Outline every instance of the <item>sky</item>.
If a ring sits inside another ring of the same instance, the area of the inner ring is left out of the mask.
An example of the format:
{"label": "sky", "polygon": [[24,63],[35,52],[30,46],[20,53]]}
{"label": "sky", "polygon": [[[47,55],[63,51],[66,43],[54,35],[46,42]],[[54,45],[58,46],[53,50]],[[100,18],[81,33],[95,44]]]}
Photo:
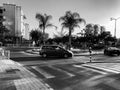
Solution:
{"label": "sky", "polygon": [[[35,18],[36,13],[40,13],[43,14],[45,13],[49,15],[52,15],[53,19],[52,17],[51,23],[52,23],[57,26],[58,26],[58,31],[61,30],[61,23],[59,22],[59,18],[62,16],[64,16],[66,11],[77,12],[80,14],[80,17],[85,19],[87,24],[90,23],[94,24],[98,24],[102,26],[105,26],[107,31],[110,31],[114,36],[115,21],[113,20],[111,21],[110,19],[111,17],[116,18],[120,17],[120,0],[0,0],[0,5],[2,5],[4,3],[17,4],[15,5],[21,6],[23,11],[27,18],[26,21],[30,26],[30,30],[33,29],[38,28],[38,22]],[[117,24],[116,35],[119,39],[120,37],[120,19],[117,19]],[[55,33],[56,32],[54,28],[48,28],[50,29],[46,29],[46,32],[50,34],[50,37],[53,37],[53,33]],[[75,29],[74,35],[75,34],[79,32],[81,31],[79,29]],[[82,25],[81,23],[81,30],[84,26],[83,23]]]}

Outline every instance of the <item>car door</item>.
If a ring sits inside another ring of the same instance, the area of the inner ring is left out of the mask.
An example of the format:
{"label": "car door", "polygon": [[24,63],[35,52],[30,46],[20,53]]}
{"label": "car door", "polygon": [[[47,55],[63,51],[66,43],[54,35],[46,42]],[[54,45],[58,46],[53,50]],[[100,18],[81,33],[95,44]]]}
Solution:
{"label": "car door", "polygon": [[47,51],[48,56],[53,56],[55,52],[55,51],[53,47],[54,46],[49,46],[47,50]]}
{"label": "car door", "polygon": [[59,56],[63,56],[64,55],[64,51],[61,47],[57,46],[59,47],[56,47],[56,55]]}

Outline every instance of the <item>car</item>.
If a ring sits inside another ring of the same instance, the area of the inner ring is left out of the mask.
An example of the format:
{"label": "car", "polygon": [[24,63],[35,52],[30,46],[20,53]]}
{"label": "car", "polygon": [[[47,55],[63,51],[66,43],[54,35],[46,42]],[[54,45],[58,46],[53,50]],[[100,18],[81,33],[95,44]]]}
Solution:
{"label": "car", "polygon": [[48,57],[52,56],[57,57],[62,57],[66,58],[74,56],[73,55],[73,53],[69,50],[67,50],[62,47],[58,45],[45,45],[41,46],[41,47],[39,51],[39,54],[43,57]]}
{"label": "car", "polygon": [[116,47],[108,47],[104,49],[104,55],[118,55],[119,57],[120,53],[120,49]]}

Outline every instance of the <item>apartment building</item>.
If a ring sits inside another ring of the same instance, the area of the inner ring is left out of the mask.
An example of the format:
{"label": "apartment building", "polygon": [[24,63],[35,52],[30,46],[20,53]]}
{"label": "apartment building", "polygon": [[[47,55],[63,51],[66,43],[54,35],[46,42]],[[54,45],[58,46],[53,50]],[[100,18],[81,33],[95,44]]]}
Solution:
{"label": "apartment building", "polygon": [[19,40],[16,41],[20,40],[21,37],[25,39],[28,39],[25,37],[29,36],[29,33],[26,33],[26,29],[25,31],[26,28],[28,32],[29,30],[28,26],[29,27],[28,23],[26,27],[25,20],[25,16],[22,10],[21,6],[18,6],[14,4],[10,4],[4,3],[2,7],[3,8],[5,9],[5,12],[3,12],[3,16],[5,17],[5,23],[4,21],[5,26],[9,29],[9,35],[14,37]]}

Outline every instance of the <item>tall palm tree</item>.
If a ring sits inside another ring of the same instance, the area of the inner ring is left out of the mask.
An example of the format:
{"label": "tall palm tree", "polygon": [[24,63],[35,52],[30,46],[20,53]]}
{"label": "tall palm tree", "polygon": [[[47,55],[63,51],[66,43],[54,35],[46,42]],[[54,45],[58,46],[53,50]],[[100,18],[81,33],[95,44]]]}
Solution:
{"label": "tall palm tree", "polygon": [[72,48],[71,47],[71,35],[74,30],[75,27],[79,27],[80,29],[79,23],[83,22],[86,23],[84,19],[80,17],[81,16],[77,13],[76,12],[72,13],[71,11],[67,11],[64,16],[60,17],[59,20],[60,21],[62,21],[61,26],[62,24],[62,31],[64,28],[68,28],[69,30],[69,45],[68,49]]}
{"label": "tall palm tree", "polygon": [[39,13],[37,13],[35,17],[36,17],[36,18],[39,22],[39,28],[42,29],[43,33],[43,43],[45,46],[45,29],[48,27],[54,26],[57,30],[57,27],[54,25],[50,23],[50,21],[52,18],[52,16],[50,15],[45,14],[43,15]]}

